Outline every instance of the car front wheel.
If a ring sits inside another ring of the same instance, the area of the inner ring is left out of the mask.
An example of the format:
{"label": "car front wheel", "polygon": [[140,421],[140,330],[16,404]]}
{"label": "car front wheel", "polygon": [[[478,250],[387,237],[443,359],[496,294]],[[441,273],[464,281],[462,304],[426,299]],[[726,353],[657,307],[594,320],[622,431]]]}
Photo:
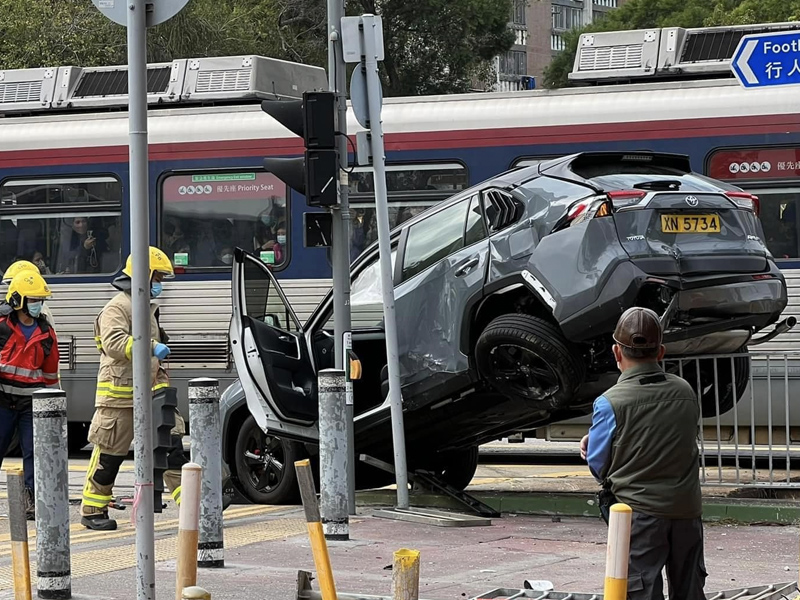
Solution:
{"label": "car front wheel", "polygon": [[263,433],[251,414],[244,422],[240,430],[236,441],[234,462],[240,490],[245,497],[257,504],[284,504],[296,500],[298,492],[296,474],[294,466],[295,461],[303,459],[305,455],[302,444]]}
{"label": "car front wheel", "polygon": [[501,393],[537,403],[545,403],[553,408],[563,407],[570,401],[574,392],[584,382],[585,368],[577,353],[556,326],[543,319],[525,314],[506,314],[493,319],[478,338],[475,351],[476,364],[479,372],[495,389]]}

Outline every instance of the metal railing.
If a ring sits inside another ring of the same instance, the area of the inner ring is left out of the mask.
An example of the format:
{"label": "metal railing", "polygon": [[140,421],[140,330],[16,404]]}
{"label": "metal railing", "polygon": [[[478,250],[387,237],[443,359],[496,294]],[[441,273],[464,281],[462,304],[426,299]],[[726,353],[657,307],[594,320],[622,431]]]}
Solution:
{"label": "metal railing", "polygon": [[[686,379],[697,393],[700,406],[699,434],[701,482],[708,486],[779,488],[800,488],[800,472],[797,478],[792,477],[792,460],[800,462],[800,407],[792,405],[792,398],[800,397],[800,352],[750,352],[744,353],[709,355],[678,359],[665,358],[663,365],[665,369]],[[793,445],[793,434],[797,439]]]}

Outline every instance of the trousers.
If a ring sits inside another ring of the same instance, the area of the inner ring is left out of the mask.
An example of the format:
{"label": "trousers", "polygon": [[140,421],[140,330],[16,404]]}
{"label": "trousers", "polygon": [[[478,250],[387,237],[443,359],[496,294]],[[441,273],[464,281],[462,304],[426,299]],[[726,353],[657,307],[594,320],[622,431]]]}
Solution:
{"label": "trousers", "polygon": [[33,436],[33,419],[32,408],[22,409],[23,410],[5,408],[0,405],[0,467],[14,438],[14,433],[18,432],[18,438],[23,457],[24,484],[29,490],[34,491],[34,459]]}
{"label": "trousers", "polygon": [[[87,473],[82,496],[81,509],[82,516],[89,516],[106,513],[108,505],[113,498],[112,493],[114,483],[119,470],[127,455],[134,437],[133,422],[133,408],[97,407],[91,423],[88,438],[94,446]],[[183,422],[181,418],[172,433],[173,448],[169,456],[169,470],[165,471],[163,476],[164,482],[176,503],[180,504],[181,492],[180,486],[182,465],[187,461],[183,453],[182,438]]]}
{"label": "trousers", "polygon": [[634,512],[632,518],[628,584],[628,600],[664,600],[662,569],[666,568],[670,599],[679,600],[706,600],[703,590],[707,575],[704,562],[703,545],[703,529],[701,519],[667,519]]}

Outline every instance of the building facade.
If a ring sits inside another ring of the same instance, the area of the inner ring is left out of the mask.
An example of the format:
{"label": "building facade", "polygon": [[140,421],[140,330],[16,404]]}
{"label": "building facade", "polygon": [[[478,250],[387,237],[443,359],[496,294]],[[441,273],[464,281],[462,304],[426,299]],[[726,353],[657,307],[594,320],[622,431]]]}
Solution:
{"label": "building facade", "polygon": [[545,69],[556,54],[564,49],[564,34],[571,29],[579,28],[600,18],[607,12],[624,4],[626,0],[514,0],[509,27],[515,32],[515,44],[508,52],[497,58],[496,69],[497,74],[496,91],[509,91],[541,87],[542,77]]}

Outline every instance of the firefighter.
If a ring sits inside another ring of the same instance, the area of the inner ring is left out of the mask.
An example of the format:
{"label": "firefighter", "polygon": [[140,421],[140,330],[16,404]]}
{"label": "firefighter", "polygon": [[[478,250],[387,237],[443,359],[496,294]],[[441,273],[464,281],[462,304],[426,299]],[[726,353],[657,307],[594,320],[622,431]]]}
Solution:
{"label": "firefighter", "polygon": [[[2,283],[8,285],[14,277],[20,272],[29,270],[39,274],[41,274],[40,269],[32,262],[24,260],[19,260],[10,265],[3,274]],[[42,314],[49,322],[52,327],[55,327],[55,323],[52,314],[45,302],[42,309]]]}
{"label": "firefighter", "polygon": [[57,338],[54,330],[42,314],[43,303],[53,295],[47,284],[38,272],[22,270],[11,279],[4,304],[0,304],[0,465],[17,431],[23,456],[24,481],[26,490],[25,510],[28,520],[34,520],[34,462],[32,396],[37,389],[59,386],[58,369],[59,355]]}
{"label": "firefighter", "polygon": [[[88,438],[94,445],[84,486],[81,508],[81,523],[87,528],[97,530],[115,530],[117,523],[108,516],[108,506],[112,498],[112,489],[120,467],[127,455],[134,436],[133,423],[132,303],[131,294],[132,259],[129,255],[122,275],[112,283],[120,292],[106,304],[94,322],[95,340],[101,356],[95,404],[96,408],[90,427]],[[151,301],[151,322],[152,389],[154,393],[169,387],[168,375],[160,363],[171,353],[167,343],[168,339],[158,322],[159,313],[157,304]],[[186,461],[181,440],[186,429],[179,412],[176,416],[176,425],[172,432],[173,449],[169,456],[170,468],[164,474],[164,481],[176,502],[180,504],[180,468]],[[157,248],[149,247],[149,264],[152,300],[162,293],[162,280],[174,277],[173,267],[167,256]]]}

